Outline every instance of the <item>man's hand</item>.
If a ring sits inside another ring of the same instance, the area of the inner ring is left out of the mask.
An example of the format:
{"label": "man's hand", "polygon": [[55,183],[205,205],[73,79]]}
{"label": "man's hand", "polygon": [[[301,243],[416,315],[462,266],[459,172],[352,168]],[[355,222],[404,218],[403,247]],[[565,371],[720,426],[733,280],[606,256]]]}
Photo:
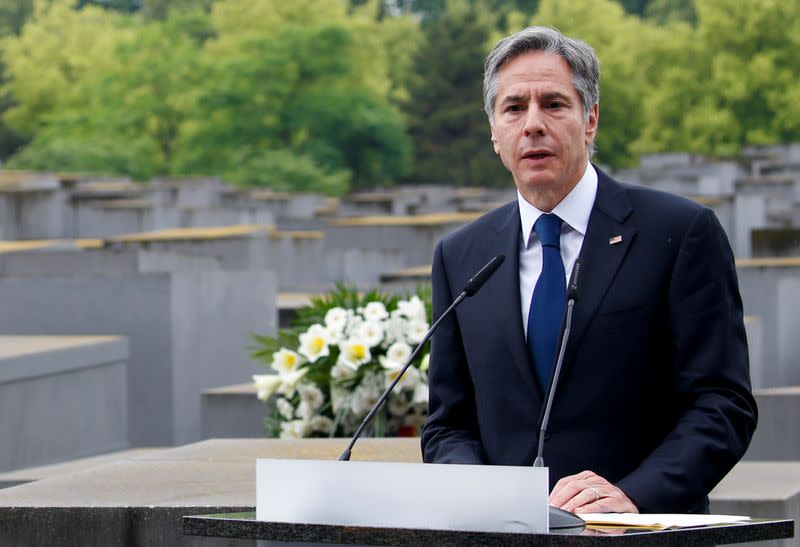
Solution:
{"label": "man's hand", "polygon": [[549,504],[574,513],[598,513],[613,512],[638,513],[638,509],[625,493],[602,477],[591,471],[584,471],[578,474],[565,477],[558,481],[549,497]]}

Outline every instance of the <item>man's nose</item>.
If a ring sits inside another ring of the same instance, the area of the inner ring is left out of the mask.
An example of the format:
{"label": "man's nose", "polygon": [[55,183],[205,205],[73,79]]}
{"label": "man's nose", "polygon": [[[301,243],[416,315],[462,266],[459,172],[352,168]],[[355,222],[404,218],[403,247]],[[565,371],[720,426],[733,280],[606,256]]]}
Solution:
{"label": "man's nose", "polygon": [[525,136],[540,135],[546,134],[547,130],[546,124],[543,111],[537,105],[533,105],[528,108],[526,115],[524,127],[524,132]]}

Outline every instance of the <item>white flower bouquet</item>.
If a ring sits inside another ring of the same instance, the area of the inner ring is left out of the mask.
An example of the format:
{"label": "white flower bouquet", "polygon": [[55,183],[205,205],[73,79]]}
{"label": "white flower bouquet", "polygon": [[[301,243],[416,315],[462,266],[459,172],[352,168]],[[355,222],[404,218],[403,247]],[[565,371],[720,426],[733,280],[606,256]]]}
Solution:
{"label": "white flower bouquet", "polygon": [[[292,329],[282,329],[276,337],[254,336],[256,343],[252,356],[269,367],[273,373],[253,376],[259,399],[266,401],[274,397],[274,409],[265,420],[267,435],[292,438],[351,435],[386,388],[395,378],[429,328],[430,289],[421,286],[413,296],[405,298],[372,291],[361,296],[355,289],[340,285],[333,292],[313,299],[309,306],[300,310]],[[427,378],[428,353],[423,351],[403,376],[366,433],[375,436],[417,436],[427,414],[428,387]]]}

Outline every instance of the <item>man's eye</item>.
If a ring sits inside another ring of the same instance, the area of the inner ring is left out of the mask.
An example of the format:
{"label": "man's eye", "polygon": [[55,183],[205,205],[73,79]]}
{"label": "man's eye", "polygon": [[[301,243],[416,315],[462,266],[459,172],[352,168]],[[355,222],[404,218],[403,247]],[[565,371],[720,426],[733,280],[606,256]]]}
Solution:
{"label": "man's eye", "polygon": [[561,108],[564,106],[563,103],[556,101],[550,103],[546,106],[551,109],[556,109]]}
{"label": "man's eye", "polygon": [[506,112],[517,112],[522,111],[523,107],[520,105],[510,105],[506,108]]}

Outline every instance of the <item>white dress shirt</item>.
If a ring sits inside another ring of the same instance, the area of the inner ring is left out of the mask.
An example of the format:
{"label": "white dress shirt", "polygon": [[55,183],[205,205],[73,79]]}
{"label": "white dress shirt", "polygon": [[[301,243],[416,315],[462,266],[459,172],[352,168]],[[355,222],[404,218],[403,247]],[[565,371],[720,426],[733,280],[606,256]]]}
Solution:
{"label": "white dress shirt", "polygon": [[[578,183],[551,212],[563,219],[560,240],[561,255],[565,271],[567,284],[574,264],[580,252],[597,192],[598,178],[594,168],[589,162],[584,174]],[[521,219],[522,235],[520,246],[520,264],[519,269],[521,306],[523,325],[526,337],[529,312],[533,291],[542,269],[542,248],[538,236],[532,229],[541,214],[546,214],[526,201],[518,191],[518,200]]]}

